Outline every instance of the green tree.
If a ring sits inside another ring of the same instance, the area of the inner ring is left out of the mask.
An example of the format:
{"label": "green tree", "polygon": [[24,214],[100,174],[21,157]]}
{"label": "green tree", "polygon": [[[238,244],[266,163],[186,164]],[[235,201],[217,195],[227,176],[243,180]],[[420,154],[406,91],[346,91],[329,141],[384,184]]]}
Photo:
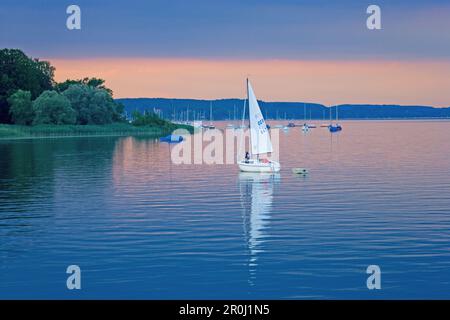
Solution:
{"label": "green tree", "polygon": [[122,103],[114,101],[115,103],[115,111],[113,115],[113,122],[122,122],[126,121],[125,114],[124,115],[125,110],[125,106]]}
{"label": "green tree", "polygon": [[107,124],[115,121],[119,121],[123,112],[123,107],[115,102],[109,92],[103,89],[94,87],[86,84],[76,84],[71,86],[62,93],[70,102],[77,115],[77,123],[82,125],[91,124]]}
{"label": "green tree", "polygon": [[7,99],[10,106],[10,110],[9,111],[12,117],[13,123],[21,125],[31,125],[33,121],[34,115],[32,104],[31,95],[31,91],[24,91],[19,89]]}
{"label": "green tree", "polygon": [[169,122],[159,117],[156,113],[146,110],[143,114],[136,110],[132,113],[133,120],[132,123],[135,126],[160,126],[169,125]]}
{"label": "green tree", "polygon": [[42,92],[53,88],[54,69],[49,62],[31,58],[26,56],[21,50],[15,49],[2,49],[0,52],[0,122],[7,123],[11,121],[10,112],[9,113],[10,106],[8,98],[19,89],[31,92],[31,99],[38,97]]}
{"label": "green tree", "polygon": [[55,85],[55,90],[60,93],[62,93],[66,90],[72,85],[77,85],[82,84],[81,80],[74,80],[68,79],[63,82],[57,83]]}
{"label": "green tree", "polygon": [[105,80],[93,77],[94,78],[90,78],[86,77],[85,78],[76,80],[67,79],[66,81],[59,83],[56,84],[55,87],[56,90],[61,93],[68,89],[71,85],[76,85],[76,84],[89,86],[98,89],[102,89],[109,93],[108,94],[112,96],[113,94],[112,90],[110,89],[105,86]]}
{"label": "green tree", "polygon": [[72,107],[70,101],[63,95],[55,91],[44,91],[33,103],[33,109],[35,116],[33,123],[34,125],[43,124],[54,124],[58,125],[65,124],[76,124],[76,113]]}

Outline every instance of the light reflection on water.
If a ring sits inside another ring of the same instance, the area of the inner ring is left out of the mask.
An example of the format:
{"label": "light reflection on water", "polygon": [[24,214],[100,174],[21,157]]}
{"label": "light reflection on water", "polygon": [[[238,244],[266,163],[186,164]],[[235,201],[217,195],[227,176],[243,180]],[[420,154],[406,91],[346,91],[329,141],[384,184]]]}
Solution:
{"label": "light reflection on water", "polygon": [[242,173],[239,173],[239,186],[241,197],[243,224],[245,239],[249,249],[249,282],[252,286],[256,277],[256,273],[258,265],[258,255],[264,251],[263,246],[265,235],[270,223],[274,188],[274,184],[278,183],[280,178],[280,174],[269,174],[247,173]]}
{"label": "light reflection on water", "polygon": [[[347,121],[341,134],[331,135],[321,127],[304,134],[298,127],[280,133],[280,161],[283,169],[279,175],[240,174],[234,165],[173,165],[170,161],[170,147],[154,139],[136,138],[94,138],[0,142],[0,298],[370,298],[449,298],[450,273],[450,123],[445,121]],[[65,268],[70,264],[79,264],[82,270],[82,291],[73,293],[65,289]],[[367,291],[365,268],[371,264],[378,264],[382,271],[382,291]],[[310,174],[304,177],[291,174],[292,167],[308,167]]]}

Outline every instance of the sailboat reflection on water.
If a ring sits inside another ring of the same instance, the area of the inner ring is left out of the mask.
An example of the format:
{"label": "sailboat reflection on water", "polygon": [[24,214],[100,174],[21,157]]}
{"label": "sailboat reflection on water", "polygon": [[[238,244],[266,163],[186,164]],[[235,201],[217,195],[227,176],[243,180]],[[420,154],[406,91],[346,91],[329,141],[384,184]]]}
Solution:
{"label": "sailboat reflection on water", "polygon": [[272,211],[272,207],[274,188],[280,181],[280,175],[276,174],[264,173],[266,174],[241,172],[238,179],[241,198],[241,202],[243,219],[244,234],[246,243],[249,251],[248,262],[250,277],[249,281],[252,285],[256,277],[256,271],[258,264],[258,256],[264,252],[264,243],[269,228]]}

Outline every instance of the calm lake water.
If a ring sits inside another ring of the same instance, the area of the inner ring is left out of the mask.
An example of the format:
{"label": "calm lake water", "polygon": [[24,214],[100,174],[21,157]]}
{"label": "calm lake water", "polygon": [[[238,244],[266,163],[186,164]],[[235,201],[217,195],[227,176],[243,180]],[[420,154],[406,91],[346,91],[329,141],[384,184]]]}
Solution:
{"label": "calm lake water", "polygon": [[[317,128],[305,135],[297,127],[280,133],[282,171],[277,175],[240,174],[236,165],[173,165],[169,160],[169,146],[154,139],[124,137],[110,138],[75,138],[0,142],[0,298],[109,298],[176,299],[331,298],[353,299],[358,298],[450,298],[450,121],[346,121],[342,133],[331,135],[325,128]],[[82,269],[82,291],[66,289],[66,267],[74,263]],[[381,290],[368,290],[366,268],[374,264],[381,267]],[[305,177],[291,174],[292,167],[307,167],[310,173]]]}

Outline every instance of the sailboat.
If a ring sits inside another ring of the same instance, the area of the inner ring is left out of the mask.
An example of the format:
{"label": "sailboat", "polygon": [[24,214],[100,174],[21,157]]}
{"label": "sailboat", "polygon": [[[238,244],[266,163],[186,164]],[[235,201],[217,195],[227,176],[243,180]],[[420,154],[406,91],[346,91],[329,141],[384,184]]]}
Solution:
{"label": "sailboat", "polygon": [[307,123],[306,122],[306,105],[304,102],[304,124],[302,126],[302,131],[305,133],[309,132],[310,129]]}
{"label": "sailboat", "polygon": [[[280,172],[280,165],[278,162],[260,158],[260,154],[265,154],[273,152],[273,149],[269,134],[268,128],[261,111],[257,100],[249,80],[247,78],[247,97],[249,108],[250,135],[251,155],[250,154],[244,159],[238,162],[240,170],[244,172]],[[244,115],[243,122],[245,117],[245,105],[244,108]]]}
{"label": "sailboat", "polygon": [[203,128],[208,129],[215,129],[215,127],[212,122],[212,99],[210,102],[210,112],[209,121],[209,125],[204,125]]}
{"label": "sailboat", "polygon": [[[236,119],[236,105],[234,105],[233,108],[233,121],[231,123],[227,124],[227,127],[231,129],[235,129],[236,127],[236,123],[235,125]],[[231,121],[231,116],[230,119]]]}
{"label": "sailboat", "polygon": [[[339,125],[338,121],[337,123],[338,119],[338,107],[336,104],[336,125],[333,125],[331,122],[328,128],[331,133],[341,131],[342,129],[341,125]],[[330,109],[330,113],[331,115],[331,111]]]}

